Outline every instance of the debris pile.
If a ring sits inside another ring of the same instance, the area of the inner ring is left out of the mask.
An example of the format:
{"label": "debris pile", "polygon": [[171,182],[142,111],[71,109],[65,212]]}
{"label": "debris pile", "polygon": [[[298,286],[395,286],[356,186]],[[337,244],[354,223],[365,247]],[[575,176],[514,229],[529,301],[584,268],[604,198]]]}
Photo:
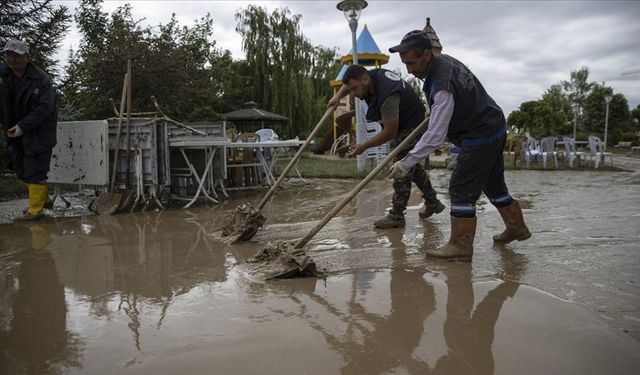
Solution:
{"label": "debris pile", "polygon": [[265,279],[282,278],[313,277],[322,277],[321,273],[317,268],[315,263],[311,257],[302,249],[296,249],[293,244],[284,242],[279,242],[274,244],[270,243],[262,250],[250,258],[246,259],[245,263],[257,266],[252,271],[265,275]]}
{"label": "debris pile", "polygon": [[232,237],[232,241],[242,241],[246,238],[252,238],[259,229],[264,225],[266,218],[262,215],[260,211],[247,202],[233,209],[233,213],[226,222],[222,229],[221,235],[225,237],[229,236]]}

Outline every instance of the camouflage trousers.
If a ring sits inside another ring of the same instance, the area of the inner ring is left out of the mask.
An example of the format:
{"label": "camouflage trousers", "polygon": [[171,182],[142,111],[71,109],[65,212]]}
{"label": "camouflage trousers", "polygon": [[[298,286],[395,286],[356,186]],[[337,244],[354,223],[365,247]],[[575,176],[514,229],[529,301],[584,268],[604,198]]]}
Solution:
{"label": "camouflage trousers", "polygon": [[[418,163],[413,167],[405,177],[393,179],[393,185],[394,193],[392,199],[392,208],[390,212],[390,216],[402,217],[407,206],[410,196],[413,182],[419,188],[426,203],[432,203],[437,202],[436,192],[432,186],[428,175],[422,163]],[[394,162],[403,159],[415,145],[422,135],[420,134],[404,149],[394,158]],[[391,146],[394,147],[401,143],[412,130],[412,129],[400,131],[396,138],[391,141]]]}

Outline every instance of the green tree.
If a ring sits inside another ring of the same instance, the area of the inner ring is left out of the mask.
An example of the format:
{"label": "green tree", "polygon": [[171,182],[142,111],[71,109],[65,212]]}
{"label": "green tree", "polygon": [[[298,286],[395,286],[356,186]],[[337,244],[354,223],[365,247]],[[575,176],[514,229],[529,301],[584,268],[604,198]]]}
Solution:
{"label": "green tree", "polygon": [[583,67],[576,71],[571,71],[570,76],[570,80],[560,82],[567,95],[567,99],[571,106],[577,110],[578,114],[578,128],[581,128],[581,116],[586,98],[595,85],[593,82],[588,82],[589,72],[588,67]]}
{"label": "green tree", "polygon": [[260,104],[263,108],[288,117],[290,121],[280,133],[289,136],[297,135],[302,136],[323,113],[327,98],[330,93],[328,82],[337,74],[339,66],[336,60],[334,50],[312,46],[300,30],[301,15],[293,15],[285,8],[268,13],[266,9],[255,5],[250,5],[236,14],[237,25],[236,30],[243,38],[242,46],[251,75],[251,89],[252,99]]}
{"label": "green tree", "polygon": [[217,75],[221,80],[222,89],[220,92],[221,97],[220,104],[220,113],[224,113],[233,111],[242,108],[242,104],[253,100],[253,96],[252,91],[247,89],[252,86],[252,79],[253,75],[251,69],[246,60],[236,60],[228,59],[221,63],[218,67],[222,71]]}
{"label": "green tree", "polygon": [[636,132],[640,132],[640,103],[636,108],[631,111],[632,131]]}
{"label": "green tree", "polygon": [[57,62],[53,57],[69,29],[71,18],[66,7],[62,5],[56,5],[50,0],[34,0],[30,1],[18,0],[1,0],[0,5],[0,44],[4,44],[7,39],[15,38],[25,41],[30,47],[29,58],[38,66],[55,78],[57,74],[56,66]]}
{"label": "green tree", "polygon": [[129,5],[118,8],[111,15],[101,11],[102,0],[82,0],[75,16],[76,22],[83,37],[77,52],[70,51],[68,74],[63,84],[62,107],[69,116],[80,114],[82,120],[114,116],[109,98],[120,98],[128,58],[132,61],[132,89],[133,111],[143,111],[154,110],[149,97],[156,96],[165,113],[183,121],[221,119],[220,108],[224,108],[224,98],[225,84],[229,82],[228,76],[234,72],[230,52],[218,49],[212,39],[213,21],[209,14],[197,20],[189,27],[179,25],[174,14],[167,24],[161,24],[156,27],[142,26],[142,21],[133,19]]}
{"label": "green tree", "polygon": [[548,105],[550,109],[554,112],[562,113],[567,120],[565,124],[556,128],[552,129],[556,134],[572,134],[573,128],[573,122],[575,119],[575,113],[569,100],[567,95],[564,94],[561,84],[555,84],[545,91],[542,97],[541,101]]}
{"label": "green tree", "polygon": [[584,119],[583,121],[585,130],[602,138],[604,137],[606,110],[606,96],[611,96],[611,100],[609,104],[608,131],[607,144],[614,144],[629,135],[626,134],[633,131],[633,124],[626,98],[621,94],[614,94],[613,89],[602,85],[595,85],[590,93],[584,101]]}
{"label": "green tree", "polygon": [[95,0],[83,0],[75,17],[76,22],[83,38],[76,53],[70,52],[70,60],[67,68],[68,74],[62,85],[62,94],[61,103],[65,106],[73,104],[82,109],[83,119],[93,119],[113,116],[113,112],[109,103],[109,98],[117,98],[121,96],[122,83],[127,64],[127,59],[132,59],[134,72],[132,76],[133,107],[138,108],[140,75],[139,64],[142,51],[146,48],[143,37],[146,32],[131,18],[130,5],[119,8],[110,16],[101,10],[101,1]]}
{"label": "green tree", "polygon": [[552,107],[544,101],[539,100],[522,103],[518,110],[512,111],[508,117],[507,121],[512,131],[517,132],[527,132],[534,137],[540,137],[559,134],[558,129],[563,129],[567,123],[565,115],[561,112],[554,111]]}

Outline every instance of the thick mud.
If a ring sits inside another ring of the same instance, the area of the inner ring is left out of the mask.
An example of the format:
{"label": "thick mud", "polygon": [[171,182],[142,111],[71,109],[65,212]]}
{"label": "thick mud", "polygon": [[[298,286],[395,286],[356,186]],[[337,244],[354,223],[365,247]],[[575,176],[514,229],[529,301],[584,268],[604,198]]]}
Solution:
{"label": "thick mud", "polygon": [[240,241],[249,241],[264,225],[266,219],[259,210],[248,203],[243,203],[230,212],[227,219],[225,222],[221,231],[221,236],[228,237],[231,242]]}
{"label": "thick mud", "polygon": [[263,249],[254,255],[246,259],[242,265],[251,273],[256,281],[265,281],[273,279],[286,279],[304,277],[324,277],[324,273],[317,269],[315,262],[307,252],[302,248],[295,248],[295,243],[285,242],[280,242],[276,243],[270,243],[263,247]]}
{"label": "thick mud", "polygon": [[[388,180],[374,180],[304,247],[326,277],[263,281],[245,261],[265,248],[268,243],[292,242],[303,237],[358,181],[311,179],[309,184],[288,183],[262,211],[268,222],[251,241],[231,244],[219,234],[226,215],[242,202],[257,204],[262,194],[241,195],[214,206],[110,216],[94,216],[84,210],[85,196],[73,196],[71,209],[56,206],[45,221],[23,224],[8,223],[23,207],[25,201],[0,202],[0,298],[0,373],[32,373],[151,374],[162,373],[369,374],[378,373],[419,374],[565,374],[635,374],[640,366],[640,160],[616,157],[616,165],[624,165],[631,172],[569,171],[508,171],[507,178],[512,194],[520,200],[533,237],[527,241],[494,248],[490,237],[503,229],[499,214],[484,197],[478,206],[478,225],[473,263],[437,262],[424,257],[425,249],[442,245],[449,237],[449,218],[445,212],[426,220],[419,220],[420,196],[414,192],[407,212],[405,229],[375,230],[371,223],[388,208],[392,191]],[[445,204],[449,170],[433,170],[430,178]]]}

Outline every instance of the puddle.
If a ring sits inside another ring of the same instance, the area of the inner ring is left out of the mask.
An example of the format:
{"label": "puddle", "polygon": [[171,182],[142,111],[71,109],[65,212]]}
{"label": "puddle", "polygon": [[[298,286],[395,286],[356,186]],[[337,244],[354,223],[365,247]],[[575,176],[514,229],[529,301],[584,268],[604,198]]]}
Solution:
{"label": "puddle", "polygon": [[[374,180],[304,247],[327,278],[264,281],[253,279],[242,264],[269,243],[294,241],[303,237],[358,181],[310,180],[310,184],[285,187],[262,211],[268,221],[251,241],[230,245],[218,234],[226,211],[246,201],[255,205],[262,195],[230,199],[217,206],[97,217],[81,210],[28,224],[0,224],[0,373],[211,373],[274,373],[287,374],[454,373],[502,374],[525,373],[635,374],[640,366],[640,260],[638,253],[640,218],[637,214],[640,190],[628,172],[606,172],[607,185],[592,184],[601,175],[588,171],[510,171],[506,175],[512,194],[528,202],[523,211],[534,237],[524,242],[494,248],[490,236],[503,230],[499,213],[488,204],[479,214],[474,259],[471,264],[430,261],[424,257],[424,250],[441,245],[449,238],[449,219],[446,212],[424,221],[419,219],[420,196],[413,192],[405,228],[374,230],[371,223],[388,208],[392,191],[387,180]],[[430,171],[435,188],[444,193],[450,171]],[[3,219],[22,208],[20,201],[0,203]],[[445,193],[439,198],[449,206]]]}

